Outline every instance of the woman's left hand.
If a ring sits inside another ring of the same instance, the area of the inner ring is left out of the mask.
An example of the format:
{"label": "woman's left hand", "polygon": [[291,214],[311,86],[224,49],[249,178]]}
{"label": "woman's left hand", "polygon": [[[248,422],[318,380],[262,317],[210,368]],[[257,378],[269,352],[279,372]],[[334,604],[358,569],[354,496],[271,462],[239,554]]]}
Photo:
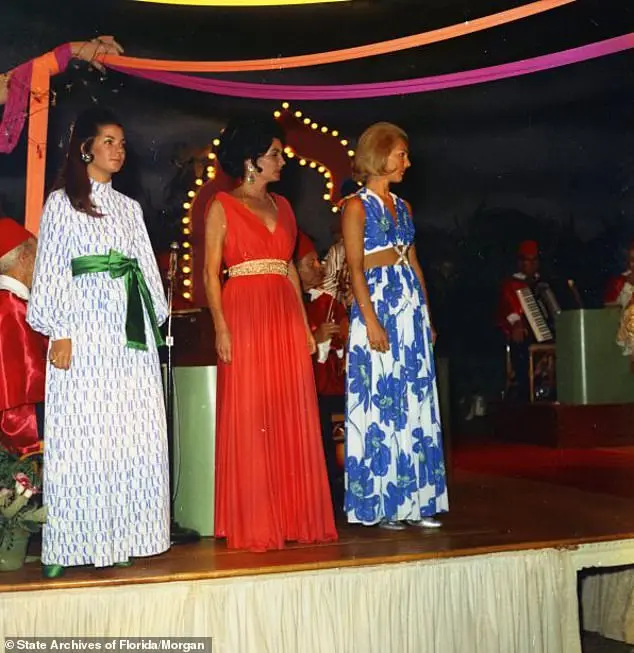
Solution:
{"label": "woman's left hand", "polygon": [[435,345],[436,343],[437,338],[437,334],[435,330],[432,325],[431,329],[431,333],[432,345]]}
{"label": "woman's left hand", "polygon": [[309,351],[311,356],[316,353],[317,348],[315,338],[310,328],[306,326],[307,338],[307,343]]}

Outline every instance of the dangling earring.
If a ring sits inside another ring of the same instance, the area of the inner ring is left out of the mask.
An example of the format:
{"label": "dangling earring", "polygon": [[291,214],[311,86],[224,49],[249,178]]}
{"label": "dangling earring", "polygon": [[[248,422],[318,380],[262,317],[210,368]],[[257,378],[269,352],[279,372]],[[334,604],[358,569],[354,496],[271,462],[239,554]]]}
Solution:
{"label": "dangling earring", "polygon": [[247,169],[246,173],[245,180],[248,184],[253,184],[255,181],[255,167],[250,163],[247,164]]}
{"label": "dangling earring", "polygon": [[82,151],[81,156],[82,161],[87,164],[91,163],[93,161],[94,157],[91,153]]}

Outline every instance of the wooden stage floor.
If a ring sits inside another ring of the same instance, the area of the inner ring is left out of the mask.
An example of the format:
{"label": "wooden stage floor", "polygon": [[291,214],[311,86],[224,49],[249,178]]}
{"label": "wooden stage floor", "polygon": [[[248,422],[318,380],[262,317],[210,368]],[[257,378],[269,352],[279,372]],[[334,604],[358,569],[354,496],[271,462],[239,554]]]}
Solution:
{"label": "wooden stage floor", "polygon": [[[634,538],[634,499],[582,490],[578,488],[528,480],[458,471],[453,476],[450,486],[450,512],[442,516],[444,527],[438,530],[422,530],[411,528],[401,532],[386,531],[376,528],[339,524],[340,541],[319,546],[290,545],[283,551],[256,553],[228,551],[223,541],[205,539],[196,544],[176,546],[162,556],[136,560],[133,567],[122,569],[116,568],[96,569],[87,567],[68,569],[63,579],[43,580],[39,563],[27,563],[22,570],[0,574],[0,592],[23,591],[226,578],[253,575],[369,565],[375,565],[554,547],[574,547],[582,544]],[[633,469],[623,477],[623,483],[631,483]]]}

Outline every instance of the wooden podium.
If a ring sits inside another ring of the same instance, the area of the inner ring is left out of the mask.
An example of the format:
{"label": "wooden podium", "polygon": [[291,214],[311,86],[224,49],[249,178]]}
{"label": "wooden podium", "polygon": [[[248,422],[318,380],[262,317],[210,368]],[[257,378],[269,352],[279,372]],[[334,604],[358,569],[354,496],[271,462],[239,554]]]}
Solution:
{"label": "wooden podium", "polygon": [[557,402],[516,403],[501,402],[491,407],[495,433],[502,439],[539,445],[575,448],[625,446],[634,445],[634,377],[629,360],[615,342],[621,311],[617,308],[587,309],[561,312],[556,321],[556,358]]}
{"label": "wooden podium", "polygon": [[634,403],[634,373],[632,373],[629,357],[623,355],[622,350],[615,342],[620,318],[620,310],[617,306],[612,308],[578,310],[562,312],[558,317],[556,323],[557,341],[556,360],[557,378],[557,396],[561,404],[585,405],[624,404]]}

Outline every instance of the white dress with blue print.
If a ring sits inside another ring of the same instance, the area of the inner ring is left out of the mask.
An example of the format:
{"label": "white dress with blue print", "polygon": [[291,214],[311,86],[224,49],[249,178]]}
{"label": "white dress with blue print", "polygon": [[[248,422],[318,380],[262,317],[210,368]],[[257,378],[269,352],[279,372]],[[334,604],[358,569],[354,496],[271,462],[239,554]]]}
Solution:
{"label": "white dress with blue print", "polygon": [[68,338],[72,340],[72,358],[69,371],[47,366],[43,496],[49,514],[43,530],[42,557],[43,564],[108,566],[134,557],[158,554],[169,548],[169,484],[165,413],[158,353],[146,313],[145,317],[147,352],[126,347],[125,319],[127,297],[123,278],[112,279],[107,271],[72,277],[71,259],[85,255],[106,254],[112,249],[138,261],[149,289],[159,324],[166,320],[167,308],[162,283],[138,203],[113,189],[111,185],[92,183],[92,199],[104,217],[91,217],[74,209],[64,191],[55,191],[48,197],[42,217],[33,287],[26,318],[33,328],[54,340]]}
{"label": "white dress with blue print", "polygon": [[[429,314],[419,280],[409,264],[370,268],[365,274],[375,312],[388,337],[390,350],[382,354],[370,348],[364,319],[356,302],[352,305],[347,365],[345,482],[345,508],[349,522],[371,525],[383,520],[418,520],[449,510]],[[368,254],[397,246],[410,246],[414,239],[414,225],[406,203],[393,195],[397,216],[396,222],[377,195],[365,187],[358,194],[365,208],[364,254]]]}

